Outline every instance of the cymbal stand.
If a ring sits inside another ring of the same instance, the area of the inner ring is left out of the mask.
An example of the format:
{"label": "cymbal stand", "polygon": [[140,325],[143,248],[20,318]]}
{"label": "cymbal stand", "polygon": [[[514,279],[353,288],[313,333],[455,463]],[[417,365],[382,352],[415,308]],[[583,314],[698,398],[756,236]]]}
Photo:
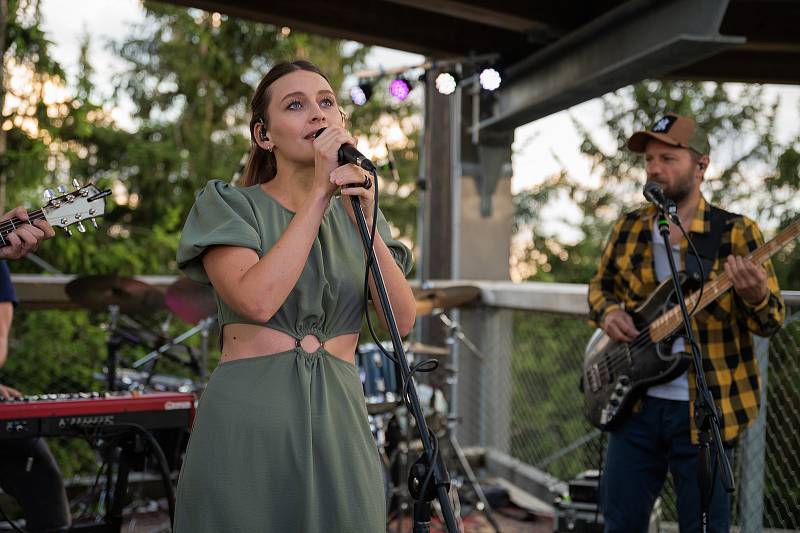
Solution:
{"label": "cymbal stand", "polygon": [[[216,316],[212,315],[200,321],[197,325],[196,325],[180,335],[170,340],[133,363],[132,368],[137,369],[149,363],[154,363],[160,356],[164,355],[181,363],[186,363],[168,352],[170,349],[176,346],[182,346],[187,348],[190,358],[189,366],[198,374],[202,376],[204,372],[205,361],[207,349],[208,331],[210,327],[216,320]],[[202,352],[200,358],[196,357],[191,347],[180,344],[188,338],[201,331],[201,345]]]}
{"label": "cymbal stand", "polygon": [[446,343],[450,352],[451,370],[447,379],[450,390],[445,430],[447,439],[453,450],[460,466],[480,502],[479,509],[484,515],[496,533],[501,533],[500,527],[493,515],[491,507],[456,437],[456,425],[459,420],[457,404],[458,364],[458,351],[456,347],[456,342],[461,341],[477,356],[482,359],[486,359],[477,347],[463,332],[458,321],[449,317],[441,310],[434,310],[434,314],[439,318],[446,330]]}
{"label": "cymbal stand", "polygon": [[122,341],[118,333],[117,328],[118,321],[120,314],[119,306],[115,304],[108,305],[109,319],[108,335],[106,340],[107,354],[106,370],[107,376],[107,391],[116,391],[116,377],[118,362],[118,351],[121,345]]}
{"label": "cymbal stand", "polygon": [[200,353],[198,362],[199,370],[199,377],[204,381],[207,377],[207,370],[208,348],[210,327],[216,322],[216,315],[211,315],[200,322],[201,328],[200,336],[201,334]]}

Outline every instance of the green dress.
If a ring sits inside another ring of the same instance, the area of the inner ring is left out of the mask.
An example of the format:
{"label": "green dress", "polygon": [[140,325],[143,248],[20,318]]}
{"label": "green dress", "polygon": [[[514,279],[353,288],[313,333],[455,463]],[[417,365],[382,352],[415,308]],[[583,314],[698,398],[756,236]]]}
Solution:
{"label": "green dress", "polygon": [[[371,533],[385,531],[385,507],[382,467],[368,423],[364,397],[357,367],[321,349],[309,354],[299,347],[289,352],[222,362],[213,373],[201,398],[178,484],[174,533]],[[358,332],[362,322],[364,254],[358,231],[344,210],[343,199],[332,199],[300,278],[281,308],[264,326],[285,332],[298,340],[311,333],[322,342],[338,335]],[[209,283],[200,258],[208,247],[220,244],[252,248],[261,258],[282,235],[294,214],[256,186],[240,188],[215,179],[199,194],[184,226],[177,257],[180,268],[193,280]],[[381,214],[378,223],[379,232],[406,275],[411,268],[410,250],[393,238]],[[238,315],[217,296],[219,325],[254,322]]]}

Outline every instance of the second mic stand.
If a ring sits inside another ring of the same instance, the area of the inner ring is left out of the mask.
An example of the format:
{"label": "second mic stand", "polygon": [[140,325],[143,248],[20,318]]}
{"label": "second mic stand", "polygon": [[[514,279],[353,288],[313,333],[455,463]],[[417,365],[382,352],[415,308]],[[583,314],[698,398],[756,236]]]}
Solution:
{"label": "second mic stand", "polygon": [[[424,449],[424,455],[412,466],[408,481],[410,493],[415,497],[414,510],[414,533],[430,532],[431,504],[434,498],[438,499],[446,528],[449,533],[457,533],[458,529],[448,494],[450,481],[449,476],[431,434],[428,430],[399,332],[377,259],[370,248],[371,237],[357,196],[352,196],[351,201],[369,266],[391,338],[395,357],[399,364],[402,376],[402,382],[405,386],[403,392],[406,402],[413,413]],[[375,185],[377,190],[377,174],[372,172]]]}
{"label": "second mic stand", "polygon": [[458,388],[458,373],[460,369],[458,364],[456,342],[460,340],[480,359],[485,359],[475,345],[463,332],[459,322],[455,319],[451,318],[442,311],[438,312],[434,311],[446,330],[446,342],[450,356],[452,368],[451,375],[448,380],[450,386],[446,430],[449,443],[463,472],[481,505],[477,506],[496,533],[501,533],[501,528],[492,513],[492,508],[481,487],[476,475],[470,465],[456,436],[456,425],[459,421],[456,392]]}
{"label": "second mic stand", "polygon": [[695,340],[688,310],[685,303],[683,293],[669,239],[670,232],[668,219],[673,219],[679,224],[673,204],[668,211],[659,207],[658,226],[667,250],[667,256],[675,292],[682,314],[685,332],[690,344],[695,371],[697,388],[695,402],[695,422],[698,432],[699,445],[698,456],[698,480],[700,492],[700,524],[702,533],[708,532],[708,517],[714,482],[715,467],[712,471],[710,445],[713,439],[718,463],[721,467],[721,478],[726,492],[731,493],[735,490],[732,469],[728,457],[724,452],[723,444],[719,428],[720,422],[713,398],[705,379],[699,347]]}

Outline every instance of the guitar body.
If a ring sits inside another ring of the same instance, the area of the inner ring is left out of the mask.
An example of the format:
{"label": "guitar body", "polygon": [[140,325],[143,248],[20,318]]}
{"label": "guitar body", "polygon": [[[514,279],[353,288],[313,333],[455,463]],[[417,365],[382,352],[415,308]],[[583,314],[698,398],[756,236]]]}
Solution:
{"label": "guitar body", "polygon": [[[640,333],[640,338],[631,343],[613,341],[600,329],[596,330],[587,346],[583,365],[582,382],[585,416],[594,426],[602,430],[613,429],[629,412],[636,400],[651,386],[671,381],[687,370],[690,359],[682,354],[671,355],[672,336],[661,342],[653,342],[649,333],[648,325],[676,304],[672,279],[667,279],[659,285],[649,298],[631,313],[635,324]],[[681,284],[686,286],[686,280],[684,275]]]}

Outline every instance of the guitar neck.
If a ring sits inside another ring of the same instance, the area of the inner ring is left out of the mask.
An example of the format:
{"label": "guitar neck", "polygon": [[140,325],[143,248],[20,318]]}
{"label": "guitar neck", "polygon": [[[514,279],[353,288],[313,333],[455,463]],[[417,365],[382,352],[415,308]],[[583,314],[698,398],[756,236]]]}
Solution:
{"label": "guitar neck", "polygon": [[34,220],[45,219],[45,215],[42,209],[32,211],[28,212],[29,220],[24,221],[16,217],[0,222],[0,247],[4,247],[10,244],[6,238],[9,234],[19,227],[32,224]]}
{"label": "guitar neck", "polygon": [[[712,281],[705,284],[701,300],[697,303],[700,292],[696,291],[686,297],[684,301],[687,308],[695,314],[705,308],[732,287],[732,282],[729,276],[724,272]],[[764,263],[800,234],[800,219],[796,219],[775,237],[748,255],[747,258],[760,265]],[[651,337],[654,342],[658,342],[666,338],[681,327],[683,323],[680,307],[676,305],[653,322],[649,327]]]}

